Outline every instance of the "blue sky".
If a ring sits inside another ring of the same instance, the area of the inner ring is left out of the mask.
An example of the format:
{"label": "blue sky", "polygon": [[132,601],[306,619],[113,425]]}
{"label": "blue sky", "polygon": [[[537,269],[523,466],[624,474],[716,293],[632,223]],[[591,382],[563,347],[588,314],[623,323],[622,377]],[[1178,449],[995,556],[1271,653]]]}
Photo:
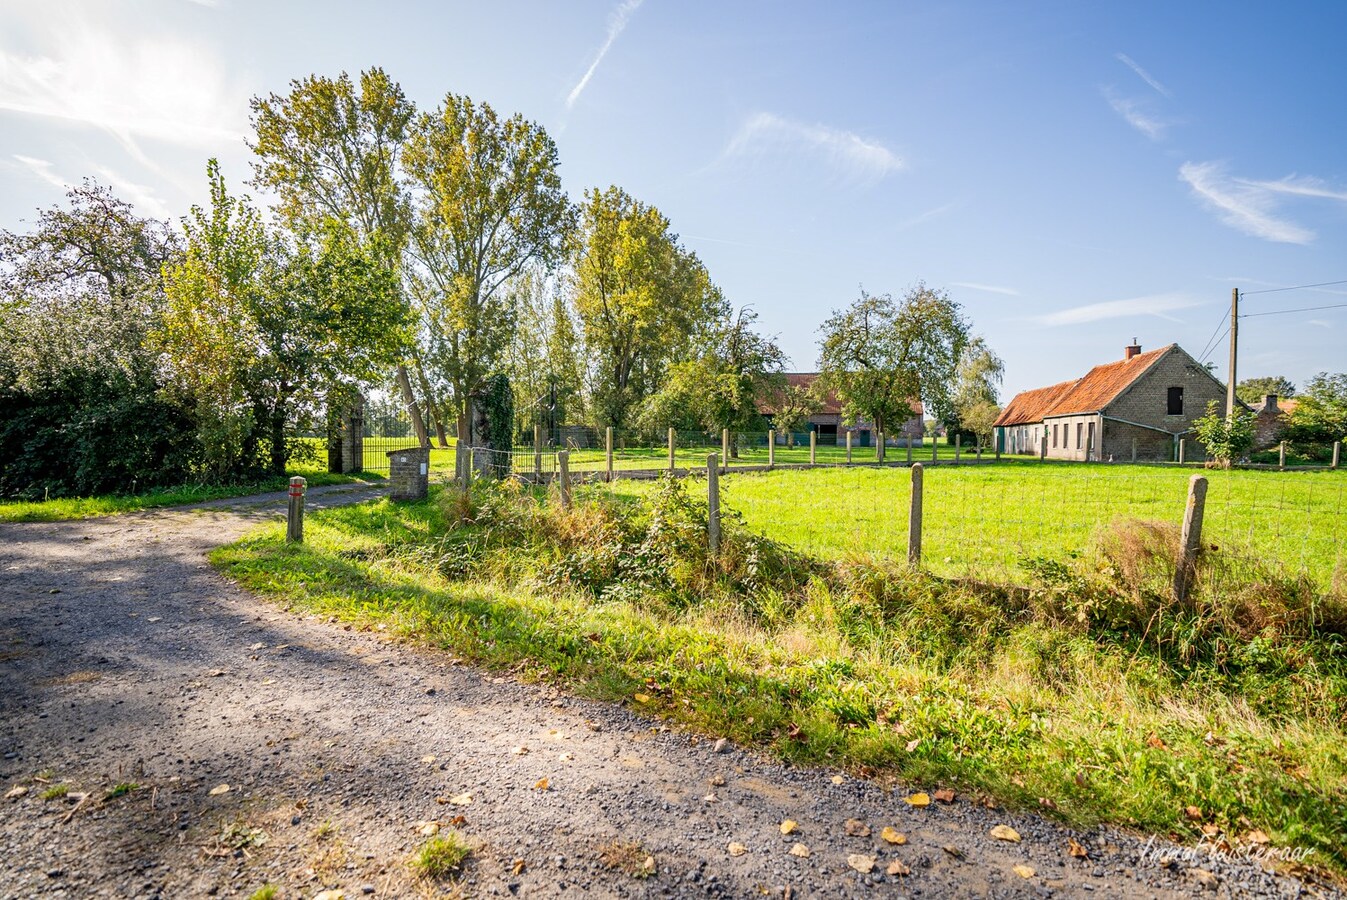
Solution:
{"label": "blue sky", "polygon": [[[383,66],[424,109],[452,90],[537,120],[556,138],[568,192],[615,184],[662,209],[734,303],[752,305],[800,370],[814,367],[819,322],[866,290],[899,294],[919,280],[950,291],[1007,364],[1005,394],[1077,376],[1136,337],[1147,349],[1176,341],[1197,356],[1221,333],[1232,286],[1248,292],[1246,313],[1347,303],[1347,284],[1262,295],[1256,290],[1347,279],[1347,53],[1347,3],[1049,3],[523,2],[387,4],[158,0],[0,1],[0,227],[15,229],[85,175],[95,176],[148,214],[175,218],[205,197],[204,161],[215,155],[236,187],[249,176],[248,98],[285,90],[291,78]],[[1240,376],[1282,374],[1301,384],[1317,370],[1347,370],[1347,307],[1246,319],[1242,324]],[[1225,377],[1226,345],[1209,354]]]}

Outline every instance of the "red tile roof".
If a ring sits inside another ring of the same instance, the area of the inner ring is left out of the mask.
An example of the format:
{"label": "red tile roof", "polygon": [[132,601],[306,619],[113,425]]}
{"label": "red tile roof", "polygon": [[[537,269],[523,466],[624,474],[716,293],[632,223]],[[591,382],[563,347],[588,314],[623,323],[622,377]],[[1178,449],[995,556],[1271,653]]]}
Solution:
{"label": "red tile roof", "polygon": [[1009,426],[1040,422],[1044,417],[1045,413],[1053,407],[1061,397],[1077,384],[1077,380],[1071,380],[1046,387],[1022,392],[1018,394],[1007,404],[994,424],[996,426]]}
{"label": "red tile roof", "polygon": [[1097,412],[1105,408],[1157,361],[1177,345],[1171,344],[1159,349],[1094,367],[1083,378],[1017,394],[1005,408],[994,425],[1007,426],[1042,421],[1045,417]]}

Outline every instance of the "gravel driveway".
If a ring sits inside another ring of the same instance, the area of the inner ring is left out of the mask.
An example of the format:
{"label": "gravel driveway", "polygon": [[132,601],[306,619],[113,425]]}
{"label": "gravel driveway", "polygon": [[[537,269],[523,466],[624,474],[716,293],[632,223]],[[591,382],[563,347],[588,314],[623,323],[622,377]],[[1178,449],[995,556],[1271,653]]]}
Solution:
{"label": "gravel driveway", "polygon": [[[447,891],[469,896],[643,896],[1126,897],[1331,895],[1330,890],[1267,874],[1250,862],[1184,858],[1174,846],[1109,831],[1081,834],[1039,818],[975,806],[962,797],[917,808],[875,784],[828,771],[799,769],[675,730],[615,706],[584,701],[472,669],[446,653],[415,648],[283,610],[237,588],[208,567],[204,554],[263,520],[283,516],[283,494],[74,522],[0,525],[0,797],[0,893],[0,897],[247,897],[268,882],[284,897],[434,896]],[[476,846],[458,884],[416,882],[407,862],[428,834],[451,823]],[[342,486],[310,490],[310,508],[366,499],[371,489]],[[1023,839],[1016,844],[989,836],[994,825],[1010,825]],[[901,845],[884,840],[886,825],[907,838]],[[1070,840],[1088,852],[1087,859],[1069,855]]]}

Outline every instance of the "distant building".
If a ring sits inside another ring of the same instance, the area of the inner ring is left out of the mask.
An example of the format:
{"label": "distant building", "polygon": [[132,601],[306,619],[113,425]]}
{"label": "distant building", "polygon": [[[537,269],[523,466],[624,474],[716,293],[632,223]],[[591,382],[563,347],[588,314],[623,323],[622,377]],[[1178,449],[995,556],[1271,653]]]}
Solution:
{"label": "distant building", "polygon": [[1081,378],[1017,394],[1005,407],[995,424],[996,446],[1004,453],[1039,453],[1046,437],[1048,458],[1101,461],[1138,459],[1166,461],[1176,459],[1179,438],[1187,438],[1189,459],[1199,458],[1205,451],[1190,434],[1192,422],[1206,414],[1208,402],[1215,401],[1224,413],[1226,387],[1176,343],[1144,354],[1136,343],[1126,347],[1123,360],[1097,365]]}
{"label": "distant building", "polygon": [[1282,438],[1282,433],[1287,425],[1289,414],[1293,412],[1299,402],[1293,399],[1279,399],[1278,394],[1266,394],[1262,402],[1252,407],[1255,416],[1253,449],[1258,450],[1276,446]]}
{"label": "distant building", "polygon": [[[853,447],[873,446],[876,442],[873,423],[860,421],[849,427],[843,423],[841,403],[834,393],[830,392],[821,401],[819,408],[809,417],[806,431],[796,434],[797,442],[808,442],[808,431],[818,432],[817,442],[821,445],[844,444],[846,431],[852,432]],[[888,444],[898,446],[922,446],[924,432],[923,407],[919,399],[911,403],[912,416],[888,436]],[[786,373],[787,387],[811,389],[820,373]],[[759,411],[770,423],[779,407],[781,395],[765,397],[761,402]],[[778,443],[787,443],[787,435],[778,434]]]}

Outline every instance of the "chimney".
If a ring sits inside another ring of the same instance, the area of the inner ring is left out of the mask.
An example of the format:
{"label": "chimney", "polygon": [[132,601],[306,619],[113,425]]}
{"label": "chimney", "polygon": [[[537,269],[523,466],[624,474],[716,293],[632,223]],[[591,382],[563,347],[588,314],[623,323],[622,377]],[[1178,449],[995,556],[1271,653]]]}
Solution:
{"label": "chimney", "polygon": [[1270,393],[1265,395],[1263,406],[1263,410],[1278,411],[1278,394]]}
{"label": "chimney", "polygon": [[1132,344],[1126,346],[1124,359],[1129,360],[1141,353],[1141,347],[1136,338],[1134,337]]}

